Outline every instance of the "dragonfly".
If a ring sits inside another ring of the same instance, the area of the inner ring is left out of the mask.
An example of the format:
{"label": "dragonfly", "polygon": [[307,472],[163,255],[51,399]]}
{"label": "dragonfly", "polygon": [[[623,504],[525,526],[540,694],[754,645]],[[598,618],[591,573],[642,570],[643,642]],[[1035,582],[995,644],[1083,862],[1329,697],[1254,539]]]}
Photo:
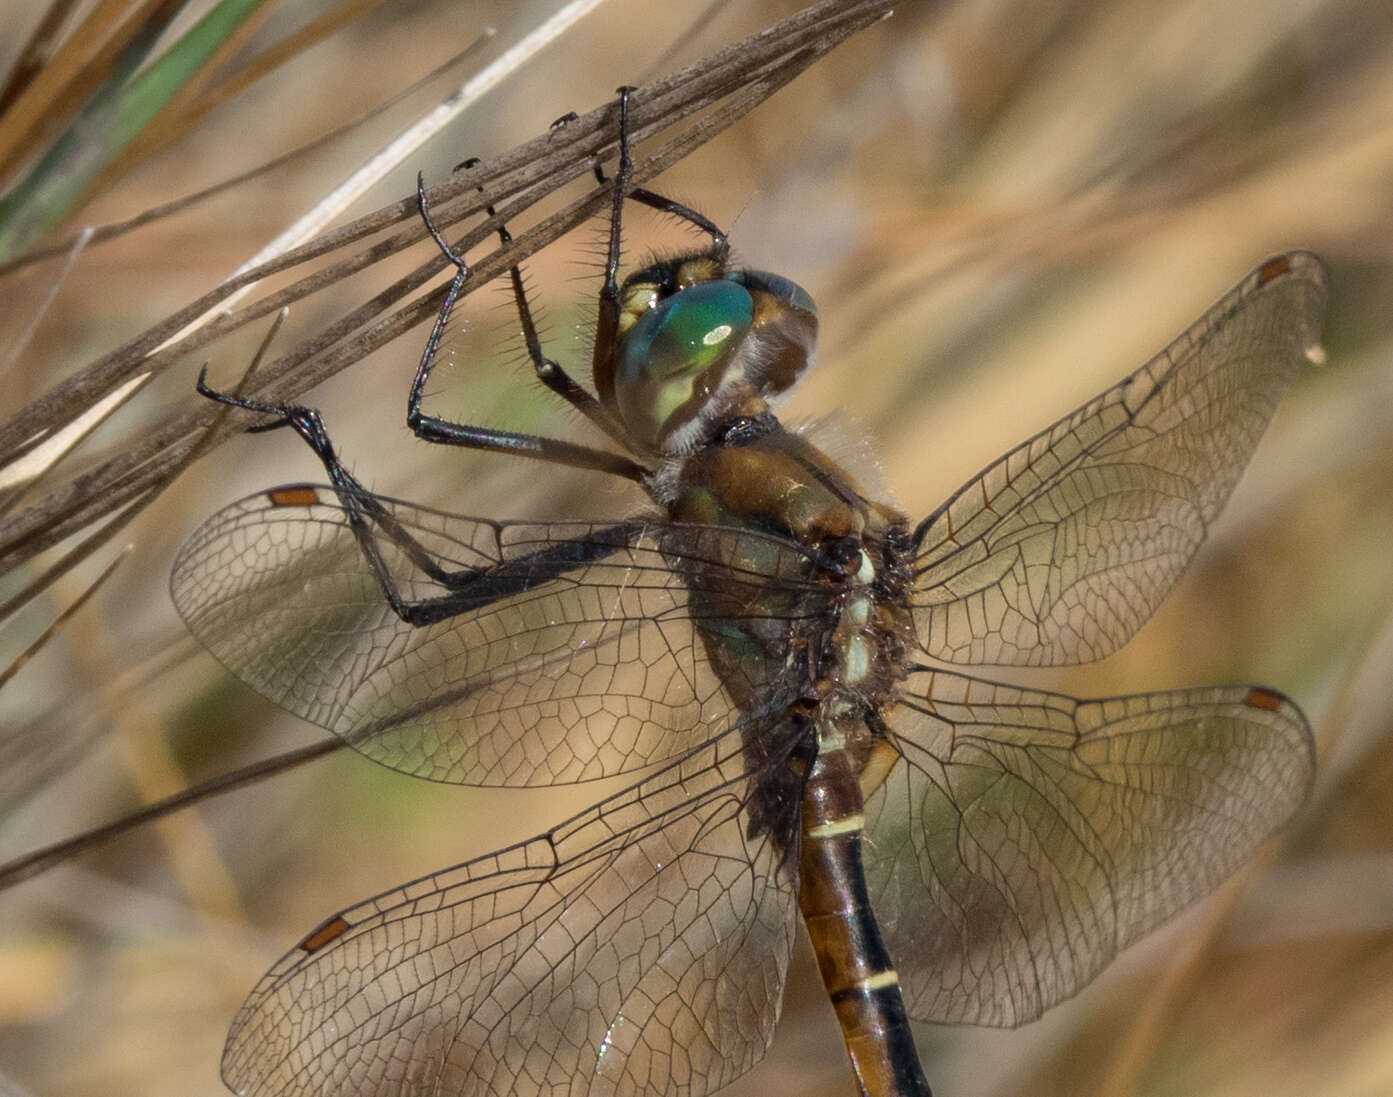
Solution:
{"label": "dragonfly", "polygon": [[[418,181],[424,225],[456,271],[409,390],[408,425],[422,439],[623,478],[647,491],[649,508],[609,522],[505,521],[459,515],[370,493],[342,464],[317,411],[199,388],[205,395],[263,417],[252,429],[293,428],[321,460],[329,481],[264,490],[213,515],[181,548],[172,573],[173,599],[192,633],[236,676],[290,712],[325,728],[374,762],[425,779],[465,786],[539,787],[633,775],[628,786],[535,837],[405,884],[327,918],[266,973],[235,1017],[221,1064],[226,1085],[246,1097],[413,1094],[710,1094],[747,1072],[770,1045],[800,919],[812,943],[862,1095],[929,1095],[910,1021],[1019,1026],[1084,987],[1122,949],[1210,891],[1292,815],[1313,780],[1312,731],[1295,703],[1268,686],[1226,684],[1087,700],[967,673],[962,667],[1056,667],[1103,659],[1128,641],[1163,600],[1203,541],[1288,387],[1319,354],[1327,278],[1319,258],[1300,251],[1269,258],[1143,367],[999,458],[918,522],[866,493],[851,474],[770,411],[808,366],[819,324],[811,295],[784,276],[732,265],[726,234],[692,209],[630,183],[627,89],[620,89],[613,188],[589,388],[544,353],[518,269],[510,272],[519,321],[538,379],[607,436],[606,448],[442,420],[421,406],[445,326],[470,269],[435,227]],[[706,242],[618,279],[625,202],[646,204],[686,221]]]}

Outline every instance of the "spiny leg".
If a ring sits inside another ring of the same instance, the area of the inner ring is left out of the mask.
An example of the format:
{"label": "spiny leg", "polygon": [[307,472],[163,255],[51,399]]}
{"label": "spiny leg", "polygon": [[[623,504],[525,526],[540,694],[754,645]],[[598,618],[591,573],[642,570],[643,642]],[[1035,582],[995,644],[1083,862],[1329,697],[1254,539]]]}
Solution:
{"label": "spiny leg", "polygon": [[458,584],[463,576],[474,572],[451,572],[441,568],[429,554],[395,519],[372,493],[348,471],[339,458],[318,410],[301,405],[269,403],[219,391],[206,384],[206,364],[198,377],[197,391],[205,397],[229,406],[273,416],[272,420],[249,427],[249,433],[259,433],[286,427],[292,428],[306,443],[322,464],[363,554],[391,608],[405,621],[412,622],[416,605],[401,598],[368,522],[376,522],[421,570],[446,586]]}
{"label": "spiny leg", "polygon": [[[551,438],[459,423],[424,414],[421,409],[425,386],[433,368],[443,334],[451,312],[469,273],[465,259],[450,246],[431,219],[422,177],[418,175],[417,195],[423,222],[442,253],[456,268],[456,273],[431,330],[409,393],[407,420],[409,428],[419,437],[428,442],[534,457],[566,466],[605,472],[639,482],[646,470],[628,457]],[[593,398],[581,390],[556,366],[557,380],[544,365],[537,365],[538,375],[565,398],[572,389],[582,393],[585,400],[593,404]],[[516,275],[515,287],[521,283],[520,273]],[[584,413],[586,407],[572,403]]]}
{"label": "spiny leg", "polygon": [[[272,416],[271,420],[249,428],[251,434],[290,426],[309,445],[324,467],[361,552],[367,562],[386,602],[401,620],[415,627],[430,624],[481,608],[550,581],[582,565],[611,555],[629,545],[647,524],[641,519],[591,531],[582,537],[556,542],[535,552],[500,561],[490,568],[443,568],[429,551],[405,528],[385,502],[363,486],[340,462],[318,410],[300,405],[268,403],[221,392],[206,384],[206,367],[201,371],[197,387],[201,395],[223,404]],[[378,533],[392,542],[421,572],[447,590],[443,595],[413,601],[403,597],[382,554]]]}
{"label": "spiny leg", "polygon": [[[712,248],[723,253],[727,250],[728,242],[725,232],[703,215],[682,203],[644,188],[637,187],[630,190],[628,198],[641,204],[684,221],[711,237]],[[601,164],[596,163],[592,169],[598,183],[604,184],[609,182]]]}
{"label": "spiny leg", "polygon": [[634,88],[626,85],[618,88],[618,145],[619,159],[613,186],[605,276],[599,293],[595,339],[592,351],[592,374],[601,402],[609,406],[616,404],[614,378],[620,308],[617,276],[621,248],[622,210],[632,170],[629,142],[629,100]]}
{"label": "spiny leg", "polygon": [[[724,250],[728,244],[726,234],[709,219],[686,205],[642,187],[635,187],[630,190],[627,197],[661,212],[670,214],[689,223],[712,238],[712,247]],[[560,130],[579,120],[579,115],[573,110],[553,121],[549,127],[553,130]],[[597,162],[592,169],[597,182],[603,185],[609,182],[601,164]]]}
{"label": "spiny leg", "polygon": [[[511,286],[527,351],[537,378],[618,443],[627,447],[629,443],[628,434],[612,413],[598,402],[593,395],[572,379],[559,363],[544,353],[527,294],[520,266],[514,265],[509,270]],[[500,221],[497,231],[500,242],[505,248],[514,240],[505,223]],[[455,167],[455,171],[468,170],[479,162],[477,158],[470,158]],[[490,218],[498,216],[495,207],[490,203],[484,206]]]}
{"label": "spiny leg", "polygon": [[620,306],[617,276],[621,249],[622,212],[627,197],[656,209],[680,217],[711,236],[713,250],[725,254],[726,236],[715,224],[686,206],[642,188],[630,189],[629,182],[632,172],[629,120],[629,104],[634,88],[622,85],[618,90],[619,157],[616,173],[612,181],[607,180],[599,164],[594,168],[597,181],[612,182],[613,190],[605,277],[599,295],[595,340],[592,361],[592,376],[602,404],[612,407],[615,403],[615,374]]}
{"label": "spiny leg", "polygon": [[[621,256],[622,205],[627,197],[686,221],[711,237],[713,250],[725,252],[726,234],[711,221],[687,206],[643,188],[627,189],[632,170],[628,116],[631,87],[619,88],[619,166],[614,182],[605,275],[600,292],[592,366],[598,400],[543,351],[519,266],[510,267],[511,283],[527,350],[538,379],[621,445],[630,448],[629,436],[611,409],[614,403],[613,376],[618,330],[619,305],[618,268]],[[468,276],[467,262],[445,240],[430,216],[422,178],[418,176],[418,201],[423,221],[442,253],[457,269],[429,336],[410,391],[407,418],[411,430],[426,441],[535,456],[576,467],[597,469],[641,481],[646,470],[627,457],[542,437],[471,426],[425,415],[421,409],[426,382],[433,368],[449,316]],[[500,224],[497,231],[504,247],[513,240],[505,224]],[[600,164],[594,170],[598,182],[608,182]],[[470,158],[455,169],[467,169],[478,161]],[[552,126],[566,125],[573,116],[565,116]],[[485,207],[490,217],[498,216],[492,204]]]}

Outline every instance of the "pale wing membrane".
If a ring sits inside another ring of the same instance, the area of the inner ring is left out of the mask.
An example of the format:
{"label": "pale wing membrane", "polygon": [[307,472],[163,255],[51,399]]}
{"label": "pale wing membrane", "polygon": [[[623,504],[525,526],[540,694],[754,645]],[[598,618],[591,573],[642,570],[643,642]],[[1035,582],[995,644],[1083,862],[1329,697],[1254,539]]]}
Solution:
{"label": "pale wing membrane", "polygon": [[930,656],[956,664],[1061,665],[1103,658],[1125,643],[1156,609],[1190,559],[1234,486],[1281,398],[1299,370],[1317,350],[1326,294],[1325,269],[1313,255],[1293,252],[1262,265],[1144,367],[993,464],[963,487],[916,530],[916,619],[919,639]]}
{"label": "pale wing membrane", "polygon": [[[251,497],[216,514],[183,546],[171,576],[174,600],[192,633],[237,676],[286,710],[329,729],[378,762],[419,777],[453,783],[513,786],[543,785],[606,777],[674,757],[731,723],[731,707],[693,629],[689,611],[690,584],[713,583],[729,572],[702,570],[701,561],[725,560],[757,541],[770,588],[808,572],[808,559],[787,543],[713,527],[676,525],[657,518],[614,525],[500,523],[460,517],[384,498],[373,501],[396,527],[396,538],[374,525],[374,539],[404,601],[445,603],[442,620],[411,625],[392,612],[331,488],[291,488]],[[453,579],[425,570],[412,542]],[[775,683],[756,683],[773,697]]]}
{"label": "pale wing membrane", "polygon": [[737,731],[536,839],[420,880],[344,912],[316,932],[266,974],[235,1019],[223,1058],[223,1077],[232,1090],[250,1097],[332,1093],[352,1097],[598,1094],[710,1094],[745,1072],[764,1054],[778,1015],[798,909],[791,865],[768,835],[752,836],[745,808],[747,789]]}
{"label": "pale wing membrane", "polygon": [[911,1016],[925,1020],[1011,1026],[1027,1022],[1082,988],[1124,947],[1208,892],[1231,873],[1301,803],[1313,774],[1312,736],[1299,710],[1281,695],[1261,687],[1223,686],[1086,701],[937,671],[911,674],[903,702],[889,714],[890,739],[902,754],[885,783],[869,800],[865,860],[872,905],[897,965]]}

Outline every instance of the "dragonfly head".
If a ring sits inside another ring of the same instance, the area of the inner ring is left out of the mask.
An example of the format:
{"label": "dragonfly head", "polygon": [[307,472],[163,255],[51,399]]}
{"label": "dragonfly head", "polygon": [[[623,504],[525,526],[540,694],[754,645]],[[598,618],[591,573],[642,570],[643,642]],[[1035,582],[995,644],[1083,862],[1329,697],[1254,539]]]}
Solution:
{"label": "dragonfly head", "polygon": [[723,252],[705,252],[658,262],[629,276],[622,285],[614,365],[614,404],[636,442],[656,453],[674,455],[689,452],[708,441],[724,419],[764,411],[763,400],[792,386],[810,361],[818,328],[817,308],[805,290],[785,278],[758,270],[726,270]]}

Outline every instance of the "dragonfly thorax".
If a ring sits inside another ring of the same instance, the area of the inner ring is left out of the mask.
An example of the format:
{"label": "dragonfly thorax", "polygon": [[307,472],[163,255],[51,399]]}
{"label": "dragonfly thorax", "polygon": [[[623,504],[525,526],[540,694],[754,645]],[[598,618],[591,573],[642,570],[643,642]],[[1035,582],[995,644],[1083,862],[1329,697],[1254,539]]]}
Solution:
{"label": "dragonfly thorax", "polygon": [[[721,540],[722,552],[705,554],[704,567],[724,573],[720,580],[699,584],[714,603],[696,617],[725,623],[705,636],[717,666],[731,659],[730,681],[782,682],[815,708],[849,717],[890,701],[901,675],[904,652],[911,640],[907,602],[907,536],[905,519],[893,508],[867,499],[850,477],[807,439],[785,430],[771,414],[724,429],[716,442],[668,463],[673,468],[666,498],[657,484],[654,496],[677,522],[725,527],[737,535]],[[751,676],[746,660],[758,651],[766,670]]]}
{"label": "dragonfly thorax", "polygon": [[763,410],[763,400],[792,386],[811,359],[818,327],[817,310],[809,294],[793,282],[768,272],[725,269],[723,248],[655,263],[630,276],[622,286],[613,367],[613,404],[637,446],[667,456],[688,453],[710,442],[722,423],[735,415],[754,415]]}

